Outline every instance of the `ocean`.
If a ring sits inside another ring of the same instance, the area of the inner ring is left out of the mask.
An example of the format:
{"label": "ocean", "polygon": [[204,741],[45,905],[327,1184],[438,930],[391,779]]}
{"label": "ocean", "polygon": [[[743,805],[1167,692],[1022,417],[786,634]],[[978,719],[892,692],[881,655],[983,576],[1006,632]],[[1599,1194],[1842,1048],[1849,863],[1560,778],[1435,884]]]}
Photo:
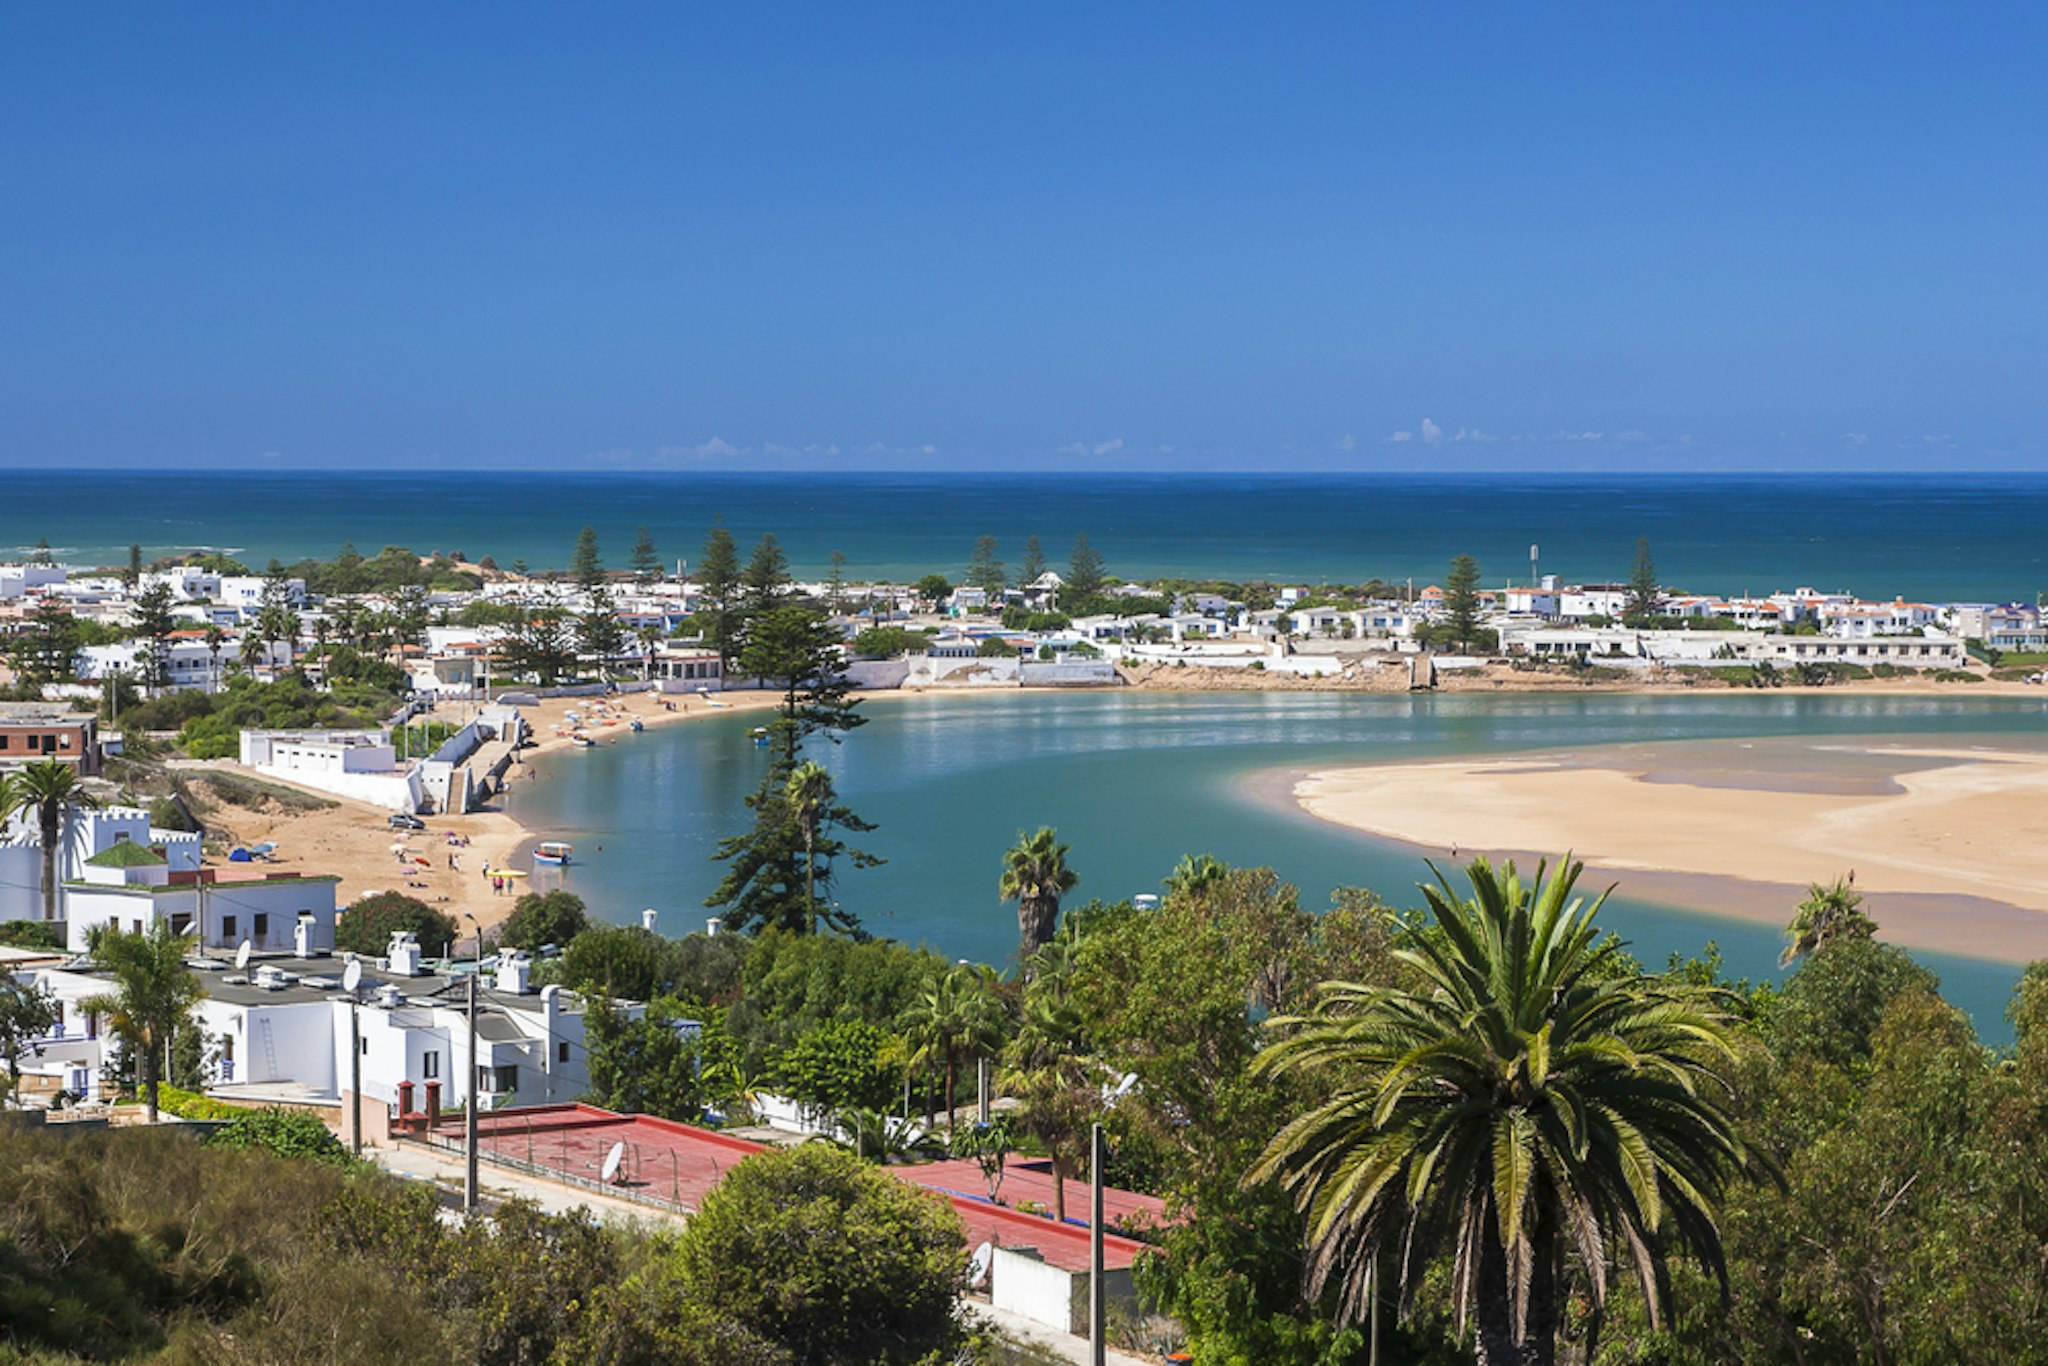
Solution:
{"label": "ocean", "polygon": [[1440,582],[1452,555],[1473,554],[1488,585],[1528,581],[1532,545],[1541,571],[1579,582],[1626,577],[1638,537],[1647,538],[1663,581],[1674,588],[1731,595],[1802,587],[1939,601],[2030,601],[2048,582],[2048,474],[1922,476],[1241,474],[1197,475],[459,472],[189,472],[157,471],[9,471],[0,511],[0,557],[48,540],[61,561],[124,565],[132,541],[153,557],[202,548],[226,549],[253,564],[335,554],[345,541],[367,554],[391,544],[538,567],[565,566],[580,526],[595,526],[608,564],[623,566],[638,526],[648,526],[665,560],[694,559],[719,520],[746,545],[772,531],[801,575],[822,575],[837,549],[854,579],[908,580],[930,571],[958,576],[979,535],[998,537],[1000,556],[1013,566],[1034,534],[1056,568],[1084,533],[1119,577],[1179,576],[1303,583]]}

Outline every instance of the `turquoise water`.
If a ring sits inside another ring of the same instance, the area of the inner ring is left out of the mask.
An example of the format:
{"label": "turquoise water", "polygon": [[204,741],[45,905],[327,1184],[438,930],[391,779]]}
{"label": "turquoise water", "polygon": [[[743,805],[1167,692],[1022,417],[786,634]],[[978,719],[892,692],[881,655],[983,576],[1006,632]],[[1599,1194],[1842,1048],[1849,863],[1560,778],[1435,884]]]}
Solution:
{"label": "turquoise water", "polygon": [[[1015,910],[995,895],[1001,855],[1022,829],[1056,825],[1082,880],[1074,896],[1116,899],[1153,889],[1182,855],[1207,851],[1237,865],[1269,864],[1301,888],[1305,905],[1322,906],[1335,885],[1368,885],[1398,904],[1415,905],[1414,884],[1428,874],[1416,854],[1301,815],[1284,799],[1286,769],[1624,742],[1782,736],[1885,735],[2042,739],[2048,730],[2043,702],[1872,697],[1669,696],[1485,697],[1292,694],[1011,694],[964,697],[905,696],[869,703],[870,722],[837,747],[817,747],[849,803],[880,827],[862,843],[889,864],[844,875],[840,898],[872,931],[973,960],[1007,963],[1016,946]],[[746,738],[749,719],[735,716],[619,737],[617,744],[550,757],[536,782],[518,785],[511,811],[541,835],[575,841],[579,862],[566,879],[606,919],[630,923],[652,906],[670,934],[701,928],[720,867],[710,859],[717,840],[739,829],[767,757]],[[1780,937],[1768,928],[1629,899],[1625,881],[1603,917],[1650,965],[1718,940],[1734,975],[1774,977]],[[1922,955],[1941,974],[1948,997],[1972,1012],[1987,1037],[2006,1037],[2002,1014],[2016,968],[1954,956]]]}
{"label": "turquoise water", "polygon": [[1087,533],[1116,575],[1348,582],[1439,579],[1453,554],[1474,554],[1488,583],[1528,578],[1530,545],[1540,545],[1543,569],[1576,581],[1625,577],[1637,537],[1648,537],[1665,583],[1701,592],[1762,593],[1801,586],[1938,600],[2025,600],[2048,585],[2048,474],[1928,476],[1308,475],[588,474],[430,471],[412,472],[201,472],[178,478],[95,470],[105,488],[148,488],[148,497],[78,499],[79,471],[10,471],[0,515],[0,558],[46,537],[63,559],[90,564],[125,563],[128,544],[139,541],[150,556],[204,547],[233,549],[254,563],[334,554],[346,540],[369,554],[389,543],[546,567],[566,564],[579,526],[593,524],[609,563],[622,565],[642,524],[666,559],[695,558],[718,517],[747,545],[764,531],[778,534],[799,574],[821,574],[837,548],[856,578],[906,580],[930,571],[959,575],[978,535],[998,536],[1001,556],[1014,566],[1032,534],[1060,564],[1078,533]]}

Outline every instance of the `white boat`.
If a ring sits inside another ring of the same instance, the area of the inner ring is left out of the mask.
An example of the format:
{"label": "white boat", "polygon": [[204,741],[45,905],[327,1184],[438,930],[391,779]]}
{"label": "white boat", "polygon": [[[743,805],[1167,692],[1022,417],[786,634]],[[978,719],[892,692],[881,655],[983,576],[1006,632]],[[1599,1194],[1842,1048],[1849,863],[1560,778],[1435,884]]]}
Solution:
{"label": "white boat", "polygon": [[566,842],[550,841],[538,845],[533,856],[536,863],[560,866],[570,864],[572,845]]}
{"label": "white boat", "polygon": [[588,748],[595,747],[597,742],[589,737],[580,734],[570,736],[571,743],[575,746],[581,748]]}

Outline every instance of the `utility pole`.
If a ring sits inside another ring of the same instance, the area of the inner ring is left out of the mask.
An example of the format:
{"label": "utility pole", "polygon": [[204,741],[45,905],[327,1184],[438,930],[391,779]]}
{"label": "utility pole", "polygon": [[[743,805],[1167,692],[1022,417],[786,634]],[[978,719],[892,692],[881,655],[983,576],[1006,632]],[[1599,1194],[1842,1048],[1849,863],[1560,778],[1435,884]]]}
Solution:
{"label": "utility pole", "polygon": [[351,1119],[350,1126],[352,1155],[360,1161],[362,1151],[361,1050],[361,1040],[359,1022],[359,1006],[355,991],[350,992],[351,1032]]}
{"label": "utility pole", "polygon": [[1099,1122],[1091,1125],[1090,1200],[1090,1340],[1092,1366],[1106,1366],[1105,1317],[1106,1319],[1103,1222],[1104,1214],[1104,1167],[1107,1159],[1103,1126]]}
{"label": "utility pole", "polygon": [[477,1061],[477,973],[468,977],[467,1007],[468,1019],[468,1065],[470,1070],[465,1111],[466,1159],[464,1209],[473,1212],[478,1208],[478,1097],[480,1070]]}

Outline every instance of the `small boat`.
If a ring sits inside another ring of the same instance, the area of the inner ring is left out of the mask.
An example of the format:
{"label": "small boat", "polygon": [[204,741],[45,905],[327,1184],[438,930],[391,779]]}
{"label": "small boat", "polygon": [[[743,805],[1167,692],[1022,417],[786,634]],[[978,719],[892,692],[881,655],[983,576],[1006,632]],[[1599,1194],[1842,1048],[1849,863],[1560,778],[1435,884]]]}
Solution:
{"label": "small boat", "polygon": [[629,728],[632,732],[639,733],[645,730],[644,722],[637,718],[629,722]]}
{"label": "small boat", "polygon": [[769,744],[769,730],[765,727],[755,727],[748,732],[756,745],[764,747]]}
{"label": "small boat", "polygon": [[585,735],[577,734],[570,737],[571,743],[580,748],[596,747],[596,741]]}
{"label": "small boat", "polygon": [[538,845],[533,856],[536,863],[560,866],[570,864],[572,846],[567,842],[548,841]]}

